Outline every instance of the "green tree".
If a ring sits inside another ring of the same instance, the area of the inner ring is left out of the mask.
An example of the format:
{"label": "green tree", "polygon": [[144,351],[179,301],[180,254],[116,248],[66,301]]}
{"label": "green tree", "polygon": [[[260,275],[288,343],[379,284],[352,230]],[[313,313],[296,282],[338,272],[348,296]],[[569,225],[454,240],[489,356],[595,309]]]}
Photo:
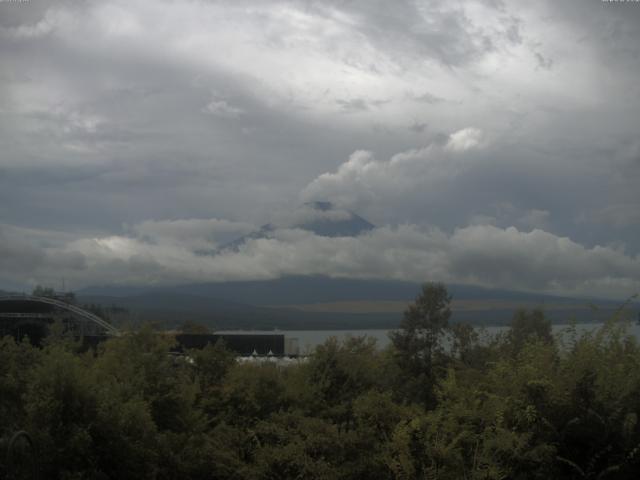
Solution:
{"label": "green tree", "polygon": [[434,383],[436,379],[436,371],[437,361],[443,356],[442,339],[449,328],[450,308],[451,297],[442,283],[427,283],[422,286],[422,291],[413,304],[408,307],[400,324],[400,329],[389,334],[396,351],[396,359],[404,375],[401,381],[401,386],[410,400],[418,401],[428,406],[433,406],[435,398],[434,393]]}
{"label": "green tree", "polygon": [[296,412],[283,412],[272,415],[269,419],[256,424],[254,442],[256,448],[252,456],[254,460],[251,465],[248,478],[271,480],[293,480],[297,479],[326,480],[346,478],[339,474],[346,460],[340,433],[335,425],[322,419]]}
{"label": "green tree", "polygon": [[310,382],[321,398],[330,404],[334,404],[353,399],[363,392],[379,383],[379,360],[376,352],[375,339],[364,337],[349,337],[341,343],[334,337],[329,338],[324,344],[318,346],[308,366]]}
{"label": "green tree", "polygon": [[224,411],[223,419],[230,424],[248,428],[259,420],[263,420],[273,413],[288,408],[289,401],[286,397],[284,378],[276,367],[270,364],[263,365],[245,364],[238,365],[231,369],[226,377],[221,394],[222,407]]}
{"label": "green tree", "polygon": [[48,287],[44,287],[40,285],[36,285],[33,290],[32,293],[33,296],[42,297],[47,297],[52,298],[55,296],[55,292],[53,288]]}
{"label": "green tree", "polygon": [[11,336],[0,338],[0,436],[25,428],[23,405],[23,398],[31,380],[31,371],[41,360],[41,350],[34,347],[26,340],[17,343]]}
{"label": "green tree", "polygon": [[200,323],[190,320],[186,320],[181,324],[180,329],[181,333],[190,334],[210,334],[211,332],[210,328]]}
{"label": "green tree", "polygon": [[516,311],[510,325],[510,329],[507,335],[507,339],[511,346],[513,353],[519,352],[527,342],[535,341],[539,341],[550,345],[553,341],[551,322],[546,318],[542,309],[537,308],[529,311],[523,309]]}

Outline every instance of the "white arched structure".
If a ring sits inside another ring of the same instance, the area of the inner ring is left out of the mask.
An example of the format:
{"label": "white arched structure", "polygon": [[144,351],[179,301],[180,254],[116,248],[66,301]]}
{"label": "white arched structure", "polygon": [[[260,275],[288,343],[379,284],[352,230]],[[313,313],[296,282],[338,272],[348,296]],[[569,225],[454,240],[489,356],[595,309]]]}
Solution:
{"label": "white arched structure", "polygon": [[[3,296],[0,296],[0,302],[7,301],[27,301],[51,305],[72,313],[86,320],[93,322],[103,328],[108,335],[118,336],[120,333],[117,329],[101,318],[96,315],[76,306],[53,298],[37,296],[23,295],[7,295]],[[41,316],[37,314],[13,314],[16,316]],[[11,314],[0,314],[0,316],[7,316]]]}

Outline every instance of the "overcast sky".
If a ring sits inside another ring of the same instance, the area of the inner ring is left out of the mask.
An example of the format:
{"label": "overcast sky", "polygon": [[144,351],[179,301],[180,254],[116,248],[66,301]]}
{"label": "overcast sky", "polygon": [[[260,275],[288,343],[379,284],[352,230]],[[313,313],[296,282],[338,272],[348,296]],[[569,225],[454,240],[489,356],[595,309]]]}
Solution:
{"label": "overcast sky", "polygon": [[[562,293],[623,297],[640,291],[640,2],[560,1],[295,1],[247,0],[219,1],[109,0],[54,2],[0,0],[0,288],[25,288],[38,282],[58,287],[63,277],[74,288],[96,284],[157,284],[263,278],[294,274],[433,280]],[[250,241],[240,251],[214,255],[219,244],[288,215],[308,200],[328,200],[371,221],[380,228],[358,238],[325,238],[281,225],[272,238]]]}

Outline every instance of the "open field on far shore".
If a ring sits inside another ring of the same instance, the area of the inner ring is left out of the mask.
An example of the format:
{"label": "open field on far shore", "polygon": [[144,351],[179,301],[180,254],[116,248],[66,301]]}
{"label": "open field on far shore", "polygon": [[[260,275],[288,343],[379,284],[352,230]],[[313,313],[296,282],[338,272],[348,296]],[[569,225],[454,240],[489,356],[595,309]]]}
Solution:
{"label": "open field on far shore", "polygon": [[[402,313],[411,302],[391,300],[382,300],[378,301],[344,301],[287,305],[269,305],[270,308],[284,309],[320,313]],[[451,304],[452,310],[461,312],[468,311],[482,311],[511,310],[540,308],[544,310],[563,311],[590,310],[594,307],[587,303],[582,304],[561,302],[557,303],[538,303],[500,300],[496,299],[478,300],[454,300]],[[612,306],[599,307],[600,310],[609,311],[613,310]]]}

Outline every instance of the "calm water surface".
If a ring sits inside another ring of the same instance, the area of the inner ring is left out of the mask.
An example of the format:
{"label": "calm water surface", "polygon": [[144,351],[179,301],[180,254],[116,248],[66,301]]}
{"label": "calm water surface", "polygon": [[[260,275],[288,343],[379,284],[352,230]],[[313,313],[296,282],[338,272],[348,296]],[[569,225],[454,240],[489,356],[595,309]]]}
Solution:
{"label": "calm water surface", "polygon": [[[376,339],[377,345],[382,349],[391,343],[388,334],[393,330],[387,329],[364,329],[362,330],[281,330],[269,331],[237,330],[219,331],[215,333],[273,334],[274,333],[284,334],[288,338],[297,338],[300,349],[300,353],[308,353],[331,337],[335,337],[339,340],[343,340],[349,337],[355,337],[368,336]],[[495,335],[508,329],[508,327],[500,326],[490,326],[477,329],[483,339]],[[585,332],[593,331],[603,326],[599,323],[591,323],[587,324],[576,324],[575,327],[578,334]],[[640,340],[640,325],[634,323],[629,326],[629,332]],[[554,334],[560,335],[568,329],[569,325],[553,325],[552,327]]]}

